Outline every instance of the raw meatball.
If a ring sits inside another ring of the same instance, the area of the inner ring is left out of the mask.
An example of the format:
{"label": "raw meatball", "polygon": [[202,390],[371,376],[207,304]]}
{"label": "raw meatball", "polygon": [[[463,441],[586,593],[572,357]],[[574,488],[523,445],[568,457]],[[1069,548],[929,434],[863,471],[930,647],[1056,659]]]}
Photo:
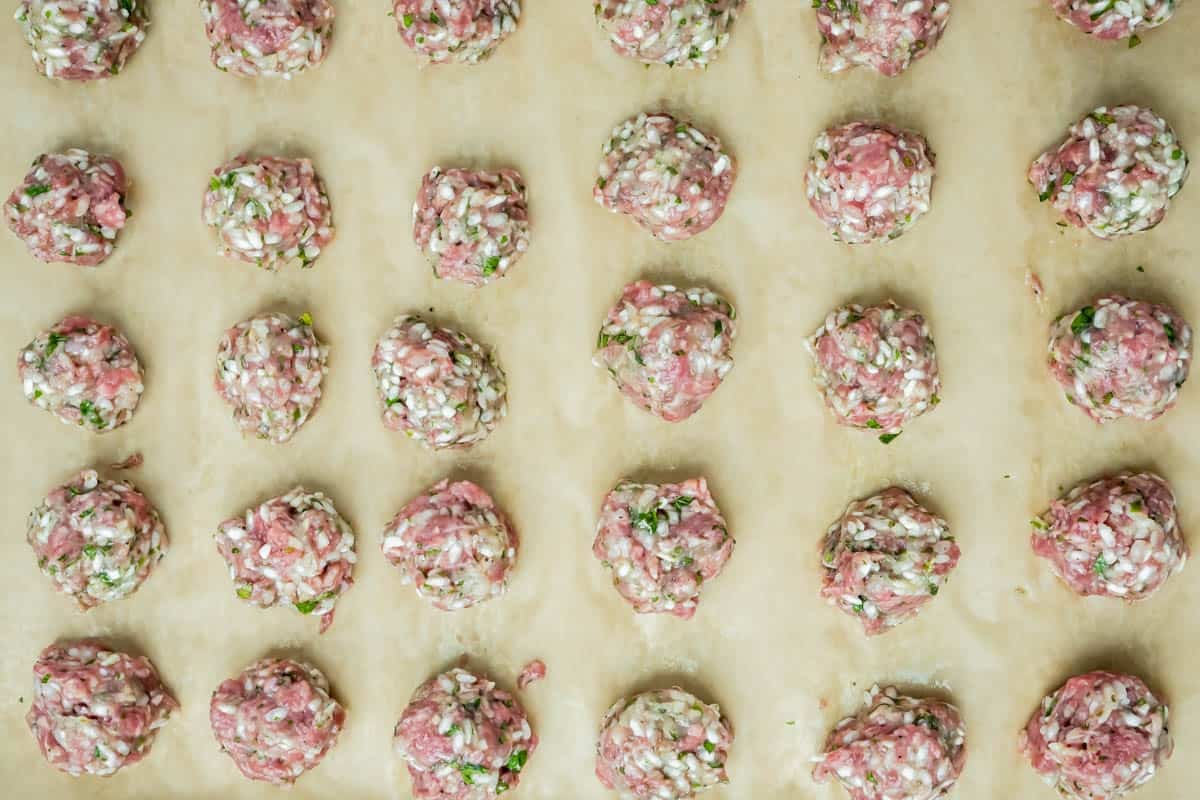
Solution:
{"label": "raw meatball", "polygon": [[335,14],[333,4],[326,0],[202,0],[200,5],[211,50],[211,60],[219,70],[249,77],[265,76],[289,79],[294,75],[321,64],[328,52]]}
{"label": "raw meatball", "polygon": [[210,705],[210,720],[213,733],[222,750],[230,756],[243,775],[251,779],[288,787],[305,772],[317,766],[336,742],[345,722],[345,710],[330,694],[330,686],[325,676],[316,667],[289,659],[265,658],[251,665],[239,675],[221,683],[213,694]]}
{"label": "raw meatball", "polygon": [[450,482],[444,479],[401,509],[385,528],[382,546],[385,557],[401,570],[404,582],[414,582],[418,593],[440,609],[450,611],[466,608],[500,596],[505,592],[518,550],[518,535],[486,491],[470,481]]}
{"label": "raw meatball", "polygon": [[266,157],[255,159],[242,155],[215,170],[203,199],[202,216],[205,223],[216,230],[220,243],[218,254],[244,261],[272,271],[292,261],[299,261],[302,267],[311,267],[334,237],[330,202],[323,183],[309,160]]}
{"label": "raw meatball", "polygon": [[83,611],[131,595],[138,589],[165,554],[168,544],[165,528],[155,507],[129,483],[101,480],[95,470],[84,470],[63,485],[53,490],[29,516],[26,536],[38,560],[39,567],[54,583],[58,590],[74,598]]}
{"label": "raw meatball", "polygon": [[1048,350],[1051,373],[1063,388],[1069,401],[1100,424],[1125,417],[1152,421],[1175,404],[1179,389],[1188,377],[1192,352],[1192,331],[1184,319],[1170,307],[1132,300],[1118,295],[1099,296],[1092,304],[1058,318],[1052,325]]}
{"label": "raw meatball", "polygon": [[413,238],[439,278],[457,280],[472,286],[480,286],[504,276],[528,249],[530,236],[525,185],[519,173],[509,168],[494,172],[453,169],[443,171],[435,166],[423,179],[413,210]]}
{"label": "raw meatball", "polygon": [[1138,677],[1117,673],[1096,671],[1073,677],[1052,694],[1044,698],[1019,736],[1021,750],[1041,777],[1066,800],[1113,800],[1150,780],[1172,753],[1173,745],[1167,726],[1168,710]]}
{"label": "raw meatball", "polygon": [[147,756],[159,730],[179,705],[162,683],[150,660],[113,651],[99,640],[87,639],[54,644],[43,650],[34,666],[34,695],[26,720],[47,763],[74,776],[85,774],[107,777]]}
{"label": "raw meatball", "polygon": [[68,316],[51,328],[41,333],[18,354],[17,369],[25,396],[33,404],[52,413],[64,423],[79,426],[94,432],[108,432],[128,422],[137,407],[143,389],[142,368],[128,340],[114,328],[82,316]]}
{"label": "raw meatball", "polygon": [[336,601],[352,586],[352,569],[356,560],[354,535],[348,523],[339,515],[330,499],[320,492],[309,492],[300,485],[286,494],[269,500],[221,524],[215,536],[218,551],[228,564],[238,597],[258,607],[292,606],[301,614],[321,617],[320,633],[332,625]]}
{"label": "raw meatball", "polygon": [[1124,474],[1077,486],[1064,497],[1055,501],[1041,517],[1032,520],[1033,532],[1031,542],[1035,554],[1047,559],[1056,575],[1080,596],[1097,595],[1117,597],[1132,601],[1148,598],[1172,575],[1182,571],[1189,553],[1178,524],[1175,499],[1169,484],[1156,474]]}
{"label": "raw meatball", "polygon": [[625,214],[656,238],[665,241],[678,241],[688,239],[710,228],[722,215],[736,179],[738,165],[723,149],[720,140],[665,113],[650,115],[643,113],[619,125],[602,148],[603,159],[598,168],[599,176],[593,190],[594,199],[605,209]]}
{"label": "raw meatball", "polygon": [[930,209],[932,186],[935,174],[934,155],[924,137],[917,133],[879,123],[856,122],[823,131],[816,139],[805,178],[809,205],[838,242],[859,244],[893,240],[899,237]]}
{"label": "raw meatball", "polygon": [[405,315],[398,318],[377,344],[372,362],[380,397],[384,405],[383,422],[388,429],[401,431],[432,449],[465,448],[485,439],[507,413],[505,376],[492,355],[463,333],[445,328],[434,328],[417,316]]}
{"label": "raw meatball", "polygon": [[937,46],[947,26],[951,5],[948,0],[913,0],[900,3],[895,0],[817,0],[814,5],[822,41],[819,58],[820,68],[829,73],[837,73],[852,67],[866,66],[889,78],[904,72],[916,60],[925,56]]}
{"label": "raw meatball", "polygon": [[901,695],[895,687],[873,687],[865,696],[865,707],[857,715],[841,720],[830,734],[813,770],[814,781],[822,784],[836,777],[852,800],[937,800],[951,790],[962,772],[966,758],[965,727],[957,708],[944,702]]}
{"label": "raw meatball", "polygon": [[415,800],[492,800],[518,786],[523,768],[539,743],[522,706],[508,693],[495,687],[491,680],[456,667],[420,685],[404,710],[395,728],[393,744],[396,752],[407,764]]}
{"label": "raw meatball", "polygon": [[606,788],[617,791],[621,797],[638,800],[689,800],[697,794],[729,781],[725,765],[733,742],[733,732],[717,706],[705,703],[683,689],[671,688],[620,699],[609,709],[602,721],[597,747],[596,776]]}
{"label": "raw meatball", "polygon": [[600,331],[593,363],[608,370],[621,392],[636,404],[668,422],[678,422],[690,417],[719,386],[733,366],[731,350],[736,333],[734,308],[709,289],[697,288],[681,291],[670,285],[654,285],[647,281],[638,281],[625,287],[621,299],[610,311]]}
{"label": "raw meatball", "polygon": [[321,383],[325,373],[328,348],[318,341],[313,330],[311,316],[305,312],[298,320],[281,313],[265,313],[240,323],[225,333],[218,347],[215,386],[220,397],[233,408],[234,421],[243,432],[277,443],[288,442],[315,410],[321,398]]}
{"label": "raw meatball", "polygon": [[1165,121],[1151,110],[1135,106],[1106,107],[1102,105],[1068,129],[1068,137],[1058,148],[1042,154],[1031,166],[1028,176],[1043,202],[1047,200],[1075,227],[1085,227],[1098,238],[1110,239],[1145,231],[1159,224],[1166,215],[1171,200],[1181,189],[1190,171],[1188,158],[1174,132]]}
{"label": "raw meatball", "polygon": [[39,72],[51,78],[78,81],[100,80],[118,74],[145,39],[148,20],[144,0],[21,0],[15,15],[31,48],[33,60]]}
{"label": "raw meatball", "polygon": [[112,254],[118,234],[125,226],[128,215],[124,202],[129,186],[122,164],[112,157],[92,154],[80,149],[71,149],[61,154],[43,154],[34,161],[32,169],[9,197],[4,208],[9,227],[37,260],[91,266],[99,265]]}
{"label": "raw meatball", "polygon": [[647,64],[655,63],[686,68],[706,67],[718,57],[728,43],[731,29],[743,5],[743,0],[659,0],[653,4],[641,0],[599,0],[594,7],[595,15],[601,28],[618,54]]}
{"label": "raw meatball", "polygon": [[822,392],[827,406],[840,425],[880,431],[879,441],[890,443],[900,434],[904,425],[938,405],[941,387],[935,347],[927,324],[920,314],[889,301],[886,305],[864,307],[853,303],[832,311],[805,345],[815,360],[815,382]]}
{"label": "raw meatball", "polygon": [[516,30],[521,11],[519,0],[395,0],[393,10],[401,37],[412,50],[431,63],[456,63],[475,64],[487,60],[499,44]]}
{"label": "raw meatball", "polygon": [[1176,0],[1124,0],[1120,2],[1108,2],[1104,0],[1049,0],[1051,6],[1059,18],[1073,25],[1086,33],[1103,40],[1131,38],[1130,47],[1137,45],[1136,33],[1154,28],[1168,21],[1175,11]]}
{"label": "raw meatball", "polygon": [[688,620],[695,614],[702,585],[716,578],[732,554],[735,543],[703,477],[676,484],[641,484],[628,481],[621,482],[605,497],[592,550],[603,566],[612,572],[614,587],[638,613],[665,613]]}
{"label": "raw meatball", "polygon": [[880,634],[913,617],[940,592],[959,560],[960,550],[945,520],[921,506],[905,489],[891,487],[878,494],[851,503],[841,517],[828,528],[822,547],[823,574],[821,596],[830,604],[859,619],[868,635]]}

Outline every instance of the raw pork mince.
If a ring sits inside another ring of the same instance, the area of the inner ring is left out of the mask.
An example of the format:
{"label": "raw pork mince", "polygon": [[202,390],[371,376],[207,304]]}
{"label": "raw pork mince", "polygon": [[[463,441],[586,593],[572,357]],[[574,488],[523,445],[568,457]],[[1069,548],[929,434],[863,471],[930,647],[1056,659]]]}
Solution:
{"label": "raw pork mince", "polygon": [[[1122,0],[1116,3],[1105,0],[1050,0],[1050,5],[1059,17],[1082,31],[1099,39],[1108,40],[1134,37],[1139,32],[1162,25],[1170,19],[1174,12],[1177,0]],[[1137,44],[1135,39],[1129,43],[1131,47]]]}
{"label": "raw pork mince", "polygon": [[520,0],[394,0],[393,13],[402,39],[411,49],[430,63],[451,63],[476,64],[487,60],[498,45],[515,31],[521,14]]}
{"label": "raw pork mince", "polygon": [[619,54],[648,64],[655,63],[686,68],[706,67],[717,58],[729,42],[731,29],[743,5],[743,0],[658,0],[652,3],[645,0],[601,0],[594,5],[594,12],[601,29],[609,39],[613,49]]}
{"label": "raw pork mince", "polygon": [[145,0],[21,0],[15,14],[31,50],[36,68],[47,77],[75,81],[103,80],[118,74],[145,39],[148,21]]}
{"label": "raw pork mince", "polygon": [[250,77],[263,76],[289,78],[307,69],[319,65],[327,55],[332,34],[335,10],[330,0],[201,0],[200,6],[211,49],[211,62],[222,71]]}
{"label": "raw pork mince", "polygon": [[939,43],[948,23],[951,7],[950,0],[814,0],[813,5],[821,38],[819,65],[825,72],[835,73],[858,66],[868,67],[885,76],[895,76],[908,69],[912,62],[930,53]]}

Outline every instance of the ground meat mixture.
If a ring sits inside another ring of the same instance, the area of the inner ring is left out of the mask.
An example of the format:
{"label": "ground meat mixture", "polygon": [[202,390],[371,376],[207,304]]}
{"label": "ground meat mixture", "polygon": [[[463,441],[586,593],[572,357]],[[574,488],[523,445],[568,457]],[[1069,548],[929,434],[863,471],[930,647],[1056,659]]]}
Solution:
{"label": "ground meat mixture", "polygon": [[614,587],[638,613],[664,613],[688,620],[695,614],[703,584],[717,578],[732,554],[735,543],[703,477],[676,484],[642,484],[626,481],[619,484],[607,495],[602,507],[592,550],[595,557],[612,573]]}
{"label": "ground meat mixture", "polygon": [[815,382],[822,392],[827,406],[840,425],[878,431],[880,441],[886,444],[898,437],[905,424],[930,410],[940,402],[940,383],[935,346],[927,324],[921,314],[889,303],[868,308],[853,303],[834,310],[805,344],[815,362]]}
{"label": "ground meat mixture", "polygon": [[105,79],[118,74],[145,39],[148,20],[145,0],[21,0],[15,15],[32,50],[32,57],[38,71],[50,78],[77,81],[85,81]]}
{"label": "ground meat mixture", "polygon": [[1070,127],[1067,138],[1060,146],[1041,155],[1030,168],[1028,177],[1043,202],[1048,201],[1072,226],[1085,228],[1099,238],[1110,239],[1145,231],[1159,224],[1166,215],[1171,200],[1181,189],[1189,173],[1189,160],[1180,142],[1166,121],[1149,109],[1131,105],[1114,107],[1101,106]]}
{"label": "ground meat mixture", "polygon": [[1117,673],[1096,671],[1070,678],[1064,685],[1043,700],[1020,735],[1020,748],[1037,773],[1066,800],[1114,800],[1150,780],[1172,753],[1173,743],[1168,731],[1168,710],[1138,677]]}
{"label": "ground meat mixture", "polygon": [[1174,494],[1166,481],[1156,474],[1124,474],[1077,486],[1032,522],[1033,530],[1031,541],[1034,553],[1048,560],[1056,575],[1080,596],[1098,595],[1122,598],[1131,601],[1148,598],[1171,576],[1182,571],[1189,553],[1179,527]]}
{"label": "ground meat mixture", "polygon": [[541,659],[536,659],[526,664],[519,675],[517,683],[519,689],[523,690],[533,683],[546,679],[547,669],[545,664]]}
{"label": "ground meat mixture", "polygon": [[24,395],[33,405],[48,411],[65,423],[99,433],[111,431],[129,421],[137,406],[143,391],[142,368],[128,340],[114,328],[82,316],[68,316],[51,328],[40,333],[19,352],[17,362],[18,375]]}
{"label": "ground meat mixture", "polygon": [[215,387],[220,397],[233,408],[234,421],[244,433],[277,443],[286,443],[301,428],[315,410],[321,398],[321,383],[326,370],[328,348],[318,341],[313,330],[311,316],[305,312],[297,320],[283,313],[265,313],[240,323],[226,332],[220,341],[216,360]]}
{"label": "ground meat mixture", "polygon": [[822,784],[836,777],[852,800],[936,800],[945,796],[957,782],[966,761],[965,727],[957,708],[944,702],[901,695],[895,687],[875,687],[865,694],[865,707],[854,716],[842,719],[830,734],[813,770],[814,781]]}
{"label": "ground meat mixture", "polygon": [[406,315],[398,318],[377,344],[372,361],[380,398],[383,403],[383,422],[388,429],[400,431],[432,449],[465,448],[485,439],[507,413],[507,389],[504,374],[492,355],[463,333],[448,328],[435,328],[416,316]]}
{"label": "ground meat mixture", "polygon": [[34,666],[34,695],[26,720],[47,763],[71,775],[109,776],[147,756],[159,729],[163,727],[171,713],[180,708],[148,659],[110,650],[102,641],[89,639],[56,643],[43,650]]}
{"label": "ground meat mixture", "polygon": [[322,62],[328,53],[335,13],[331,0],[201,0],[200,5],[211,50],[211,60],[219,70],[249,77],[266,76],[288,78]]}
{"label": "ground meat mixture", "polygon": [[521,12],[520,0],[394,0],[393,11],[401,37],[412,50],[430,63],[454,63],[475,64],[487,60],[499,44],[516,30]]}
{"label": "ground meat mixture", "polygon": [[643,0],[599,0],[594,7],[595,15],[601,28],[618,54],[644,63],[686,68],[705,67],[717,59],[729,41],[731,29],[744,4],[742,0],[659,0],[651,4]]}
{"label": "ground meat mixture", "polygon": [[809,205],[838,242],[860,244],[893,240],[899,237],[930,209],[932,187],[935,175],[934,156],[925,138],[917,133],[878,123],[856,122],[823,131],[815,140],[805,180]]}
{"label": "ground meat mixture", "polygon": [[715,704],[707,704],[682,689],[670,688],[618,700],[609,710],[602,721],[597,747],[596,776],[606,788],[617,791],[623,800],[689,800],[697,794],[730,780],[725,767],[733,741],[733,732]]}
{"label": "ground meat mixture", "polygon": [[952,4],[947,0],[814,0],[817,22],[822,41],[818,63],[825,72],[834,73],[860,66],[868,67],[886,76],[895,76],[907,70],[913,62],[930,53],[938,44],[947,26]]}
{"label": "ground meat mixture", "polygon": [[382,549],[389,562],[400,568],[404,581],[414,583],[418,593],[440,609],[450,611],[466,608],[500,596],[506,591],[510,573],[515,564],[518,547],[518,535],[488,493],[470,481],[451,482],[443,480],[406,505],[385,528]]}
{"label": "ground meat mixture", "polygon": [[1079,0],[1049,0],[1051,7],[1060,18],[1090,35],[1103,40],[1130,39],[1130,48],[1141,42],[1137,34],[1163,24],[1169,20],[1175,11],[1176,0]]}
{"label": "ground meat mixture", "polygon": [[345,722],[345,710],[331,695],[327,678],[316,667],[289,659],[265,658],[251,665],[239,675],[220,684],[214,693],[210,705],[210,720],[214,736],[221,748],[247,778],[285,786],[290,785],[305,772],[317,766],[336,742]]}
{"label": "ground meat mixture", "polygon": [[529,758],[539,744],[522,706],[510,695],[483,676],[456,667],[432,678],[417,689],[395,727],[394,746],[396,753],[406,762],[415,800],[492,800],[516,788]]}
{"label": "ground meat mixture", "polygon": [[1105,295],[1075,312],[1062,315],[1052,325],[1048,349],[1050,371],[1063,389],[1068,400],[1099,424],[1126,417],[1144,420],[1155,419],[1175,405],[1179,389],[1188,377],[1192,352],[1192,330],[1183,318],[1170,307],[1132,300],[1119,295]]}
{"label": "ground meat mixture", "polygon": [[218,254],[237,259],[273,271],[290,262],[298,261],[302,267],[311,267],[334,237],[330,202],[323,183],[309,160],[266,157],[255,159],[242,155],[215,170],[203,199],[202,216],[204,222],[216,231],[219,239]]}
{"label": "ground meat mixture", "polygon": [[733,366],[732,347],[736,334],[735,311],[731,304],[706,288],[679,290],[669,285],[655,285],[647,281],[639,281],[625,286],[620,300],[609,312],[600,331],[592,363],[607,370],[622,393],[638,406],[669,422],[681,421],[693,415],[719,386]]}
{"label": "ground meat mixture", "polygon": [[62,154],[43,154],[34,161],[32,169],[4,204],[5,218],[14,234],[23,241],[32,255],[40,261],[95,266],[106,260],[113,252],[118,234],[125,226],[129,213],[123,204],[129,187],[122,165],[112,157],[92,154],[80,149],[71,149]]}
{"label": "ground meat mixture", "polygon": [[710,228],[722,215],[736,179],[738,165],[723,149],[719,139],[665,113],[650,115],[643,113],[619,125],[602,148],[603,159],[598,168],[599,175],[593,190],[594,199],[605,209],[629,215],[638,225],[660,240],[677,241],[688,239]]}
{"label": "ground meat mixture", "polygon": [[239,597],[258,607],[293,606],[300,614],[320,617],[320,633],[332,624],[336,601],[352,586],[352,570],[356,560],[354,535],[348,523],[339,515],[330,499],[320,492],[309,492],[299,486],[291,491],[247,510],[245,514],[222,522],[215,536],[218,551],[227,563]]}
{"label": "ground meat mixture", "polygon": [[940,592],[959,560],[960,550],[945,520],[923,507],[904,489],[891,487],[878,494],[851,503],[841,517],[828,528],[822,547],[823,573],[821,595],[828,603],[859,619],[868,635],[880,634],[913,617]]}
{"label": "ground meat mixture", "polygon": [[481,286],[504,276],[528,249],[530,240],[526,187],[519,173],[509,168],[494,172],[451,169],[445,171],[435,167],[423,178],[413,210],[413,238],[439,278],[457,280],[472,286]]}

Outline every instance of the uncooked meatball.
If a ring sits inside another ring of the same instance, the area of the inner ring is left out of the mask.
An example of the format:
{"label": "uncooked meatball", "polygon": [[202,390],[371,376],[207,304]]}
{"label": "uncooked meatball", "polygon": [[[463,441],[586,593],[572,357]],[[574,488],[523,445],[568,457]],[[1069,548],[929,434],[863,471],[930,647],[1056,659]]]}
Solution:
{"label": "uncooked meatball", "polygon": [[1122,0],[1118,3],[1105,0],[1049,0],[1051,7],[1060,18],[1087,34],[1101,40],[1131,39],[1129,46],[1136,46],[1138,33],[1157,27],[1168,21],[1174,13],[1177,0]]}
{"label": "uncooked meatball", "polygon": [[329,0],[201,0],[200,6],[211,51],[211,61],[219,70],[249,77],[266,76],[288,79],[311,67],[319,65],[327,55],[336,11]]}
{"label": "uncooked meatball", "polygon": [[499,44],[516,30],[521,12],[520,0],[394,0],[393,11],[402,40],[415,52],[429,63],[453,63],[476,64],[487,60]]}
{"label": "uncooked meatball", "polygon": [[818,63],[825,72],[834,73],[859,66],[868,67],[885,76],[895,76],[907,70],[913,62],[929,54],[938,45],[948,23],[951,7],[949,0],[826,0],[816,0],[813,5],[822,42]]}
{"label": "uncooked meatball", "polygon": [[118,74],[145,40],[148,23],[145,0],[21,0],[16,13],[16,18],[32,51],[32,57],[38,71],[50,78],[74,81],[102,80]]}
{"label": "uncooked meatball", "polygon": [[594,13],[601,28],[618,54],[645,63],[685,68],[706,67],[717,59],[729,41],[732,27],[743,6],[743,0],[658,0],[652,3],[645,0],[600,0],[594,4]]}

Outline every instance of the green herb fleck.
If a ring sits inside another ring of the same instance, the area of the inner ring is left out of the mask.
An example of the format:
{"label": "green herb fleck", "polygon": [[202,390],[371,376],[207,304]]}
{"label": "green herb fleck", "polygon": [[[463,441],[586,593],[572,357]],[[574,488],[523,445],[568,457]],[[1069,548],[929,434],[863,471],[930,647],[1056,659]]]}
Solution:
{"label": "green herb fleck", "polygon": [[883,434],[879,436],[879,441],[885,445],[889,444],[901,435],[902,432],[897,432],[895,433],[889,433]]}
{"label": "green herb fleck", "polygon": [[1093,323],[1095,315],[1095,309],[1090,306],[1084,306],[1078,313],[1071,323],[1071,330],[1074,335],[1078,336],[1091,327]]}
{"label": "green herb fleck", "polygon": [[513,772],[520,772],[526,764],[528,754],[528,750],[521,750],[513,753],[510,757],[506,765],[509,770]]}

